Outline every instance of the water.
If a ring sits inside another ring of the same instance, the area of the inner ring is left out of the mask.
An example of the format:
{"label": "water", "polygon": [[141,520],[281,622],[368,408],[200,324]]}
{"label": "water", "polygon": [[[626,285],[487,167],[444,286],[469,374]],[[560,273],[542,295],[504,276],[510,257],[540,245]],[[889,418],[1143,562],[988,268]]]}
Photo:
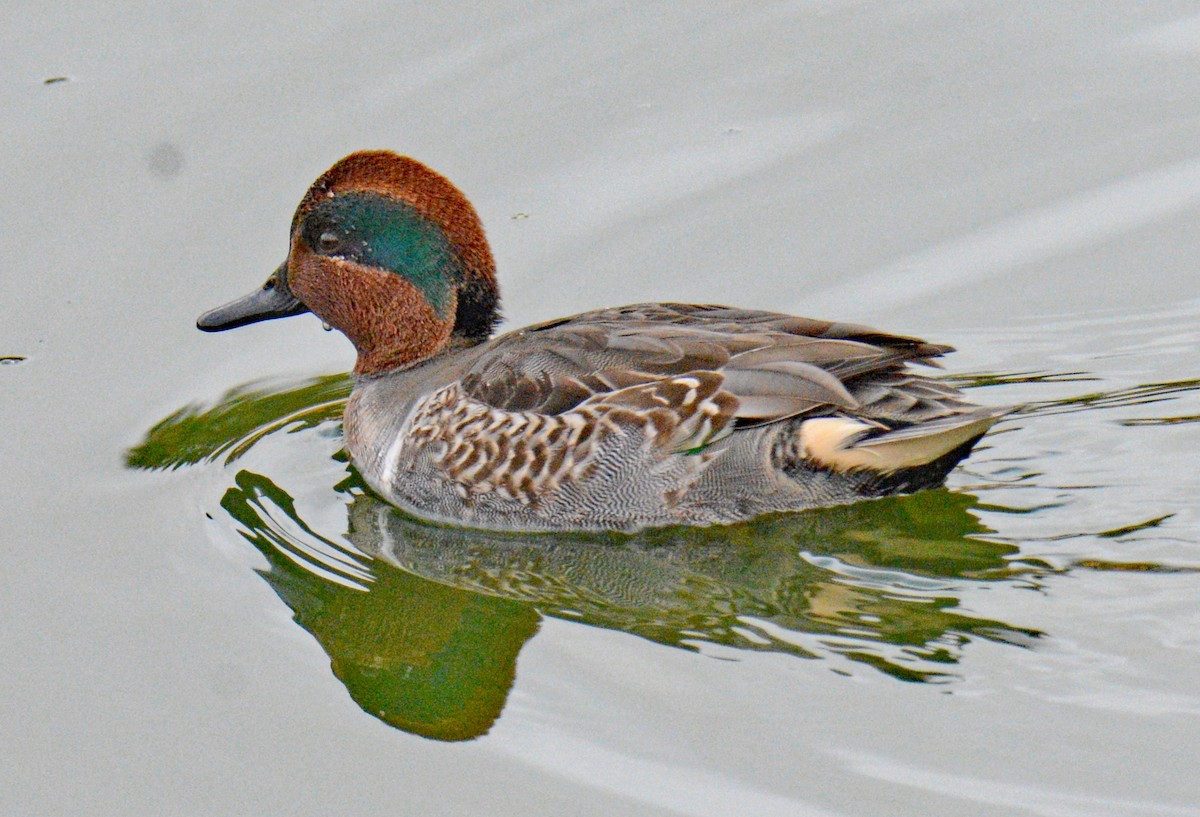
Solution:
{"label": "water", "polygon": [[[0,24],[31,47],[4,55],[5,176],[12,191],[0,235],[12,308],[0,328],[4,574],[0,813],[375,814],[1200,815],[1194,760],[1200,736],[1200,520],[1195,453],[1200,445],[1200,252],[1198,175],[1200,19],[1193,3],[968,6],[786,3],[761,9],[502,4],[468,14],[449,4],[399,11],[368,5],[193,9],[28,11]],[[478,205],[496,250],[510,327],[594,307],[656,298],[725,302],[863,322],[956,345],[948,370],[980,402],[1021,406],[941,491],[722,529],[543,539],[449,531],[409,521],[369,497],[339,452],[349,346],[309,316],[207,337],[190,328],[197,313],[261,281],[282,256],[289,213],[311,179],[346,151],[396,147],[450,175]]]}

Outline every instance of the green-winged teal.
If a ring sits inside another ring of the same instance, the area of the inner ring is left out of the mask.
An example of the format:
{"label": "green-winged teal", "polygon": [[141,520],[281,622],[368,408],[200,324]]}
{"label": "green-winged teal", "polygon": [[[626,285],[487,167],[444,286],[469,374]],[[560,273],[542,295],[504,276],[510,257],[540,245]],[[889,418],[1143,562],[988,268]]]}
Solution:
{"label": "green-winged teal", "polygon": [[772,512],[793,511],[937,486],[1005,410],[972,405],[952,386],[915,372],[909,364],[928,364],[952,348],[854,325],[723,306],[674,303],[626,305],[553,320],[493,338],[499,300],[491,252],[475,209],[451,182],[414,160],[381,150],[346,156],[318,179],[304,196],[292,220],[290,254],[259,291],[202,315],[197,326],[209,332],[310,311],[345,334],[357,348],[356,384],[344,414],[345,441],[355,465],[372,489],[405,511],[427,519],[472,527],[518,530],[620,529],[733,522]]}

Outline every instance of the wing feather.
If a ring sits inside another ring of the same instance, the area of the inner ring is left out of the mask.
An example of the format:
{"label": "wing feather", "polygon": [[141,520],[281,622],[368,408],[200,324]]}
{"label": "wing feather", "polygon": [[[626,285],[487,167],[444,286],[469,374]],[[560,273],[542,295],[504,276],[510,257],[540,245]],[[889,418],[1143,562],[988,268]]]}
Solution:
{"label": "wing feather", "polygon": [[915,374],[908,364],[928,364],[951,348],[854,324],[833,323],[769,312],[716,306],[666,303],[637,305],[596,311],[531,327],[496,339],[461,382],[468,397],[497,409],[559,415],[585,403],[619,405],[626,410],[687,412],[671,400],[683,400],[689,391],[678,386],[681,378],[698,378],[717,389],[709,399],[720,405],[706,440],[723,431],[720,422],[759,425],[799,416],[831,414],[861,418],[893,428],[959,414],[972,408],[952,386]]}

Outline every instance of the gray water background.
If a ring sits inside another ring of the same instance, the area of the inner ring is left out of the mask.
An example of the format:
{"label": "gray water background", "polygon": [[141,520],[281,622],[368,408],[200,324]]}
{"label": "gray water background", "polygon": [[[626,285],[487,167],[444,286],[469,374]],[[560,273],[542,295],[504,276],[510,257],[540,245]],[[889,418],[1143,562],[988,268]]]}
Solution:
{"label": "gray water background", "polygon": [[[0,224],[4,309],[0,355],[25,358],[0,367],[0,537],[5,561],[0,576],[0,814],[75,814],[1200,815],[1200,527],[1196,391],[1184,386],[1168,401],[1039,414],[993,440],[978,469],[954,475],[956,489],[987,483],[987,502],[1029,510],[984,519],[1026,559],[1064,569],[1041,582],[961,589],[962,609],[1049,634],[1031,650],[977,640],[964,651],[953,685],[915,684],[776,654],[692,653],[550,617],[523,651],[504,714],[486,737],[447,745],[404,734],[362,713],[330,672],[328,658],[256,573],[258,553],[205,520],[229,480],[219,467],[152,473],[124,469],[123,453],[171,411],[257,378],[345,371],[353,362],[347,343],[305,318],[209,337],[191,329],[197,313],[257,285],[284,255],[290,211],[316,174],[354,148],[389,147],[416,156],[454,179],[479,207],[498,259],[509,327],[609,304],[662,299],[723,302],[875,324],[958,346],[953,372],[1086,372],[1089,382],[1014,382],[977,392],[996,404],[1045,401],[1200,378],[1200,4],[1095,2],[670,4],[576,3],[274,4],[11,4],[0,18],[1,174],[7,188]],[[1150,570],[1085,569],[1085,562],[1154,565]],[[1167,517],[1128,535],[1094,536]],[[345,529],[333,508],[324,527]]]}

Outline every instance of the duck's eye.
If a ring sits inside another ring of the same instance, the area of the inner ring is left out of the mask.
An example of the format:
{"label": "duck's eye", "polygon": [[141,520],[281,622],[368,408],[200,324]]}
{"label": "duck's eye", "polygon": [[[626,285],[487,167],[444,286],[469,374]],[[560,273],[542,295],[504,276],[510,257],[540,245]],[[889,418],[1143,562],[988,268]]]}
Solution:
{"label": "duck's eye", "polygon": [[328,253],[332,252],[338,249],[341,244],[341,237],[336,233],[327,231],[320,234],[318,241],[318,247],[321,252]]}

